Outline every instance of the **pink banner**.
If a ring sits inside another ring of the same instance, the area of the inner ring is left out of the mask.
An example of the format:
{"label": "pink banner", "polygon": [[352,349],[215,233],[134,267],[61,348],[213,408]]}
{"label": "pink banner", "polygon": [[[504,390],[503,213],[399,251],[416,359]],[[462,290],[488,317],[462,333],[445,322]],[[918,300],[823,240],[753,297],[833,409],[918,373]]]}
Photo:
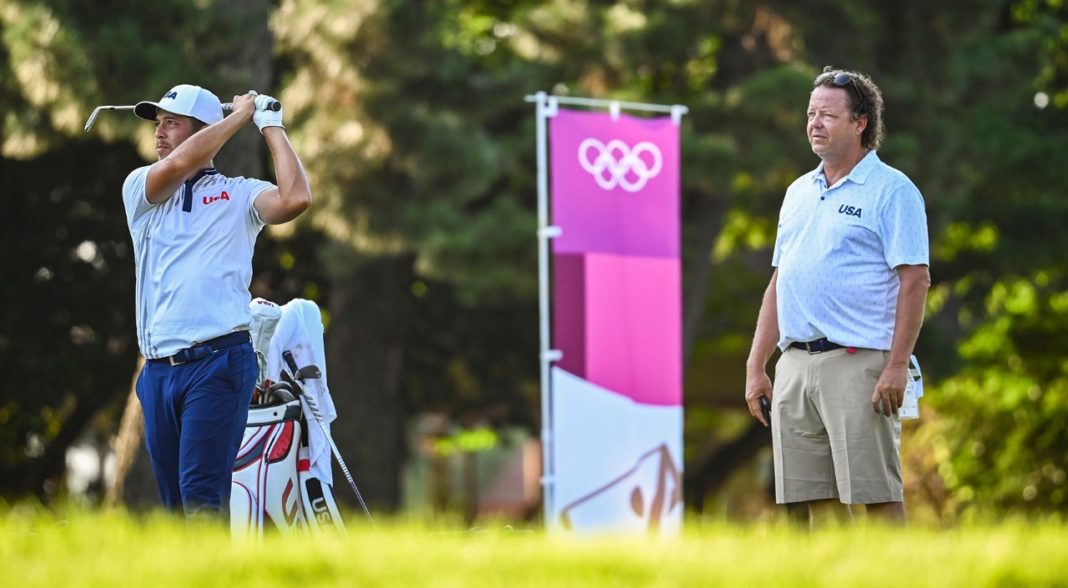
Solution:
{"label": "pink banner", "polygon": [[559,367],[600,387],[643,404],[669,406],[682,404],[680,224],[679,213],[679,128],[670,117],[648,118],[562,110],[550,122],[550,153],[552,224],[561,227],[563,234],[553,240],[553,347],[564,352]]}
{"label": "pink banner", "polygon": [[554,253],[606,253],[673,258],[679,258],[679,127],[669,118],[638,118],[621,114],[616,121],[608,114],[562,110],[550,121],[551,195],[554,224],[564,227],[563,235],[553,240]]}

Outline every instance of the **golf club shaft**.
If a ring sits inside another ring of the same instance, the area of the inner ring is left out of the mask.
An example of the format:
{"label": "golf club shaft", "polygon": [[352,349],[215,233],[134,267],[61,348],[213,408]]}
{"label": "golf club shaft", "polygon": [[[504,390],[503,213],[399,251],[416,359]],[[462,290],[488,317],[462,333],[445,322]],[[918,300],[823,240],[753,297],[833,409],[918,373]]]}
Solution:
{"label": "golf club shaft", "polygon": [[[343,473],[353,490],[361,506],[368,518],[373,524],[374,520],[360,493],[356,484],[343,459],[318,410],[310,396],[302,388],[300,397],[304,407],[313,417],[321,429],[331,448],[332,452],[338,463]],[[299,370],[292,352],[287,349],[282,352],[282,357],[292,374],[296,374]]]}
{"label": "golf club shaft", "polygon": [[314,419],[319,425],[331,448],[332,452],[338,463],[344,475],[354,492],[361,507],[372,524],[374,520],[355,482],[332,437],[329,433],[316,408],[310,398],[307,394],[301,394],[300,397],[305,409],[312,414]]}
{"label": "golf club shaft", "polygon": [[[100,111],[105,110],[119,111],[120,110],[133,110],[136,105],[103,105],[97,107],[93,110],[86,123],[84,129],[85,133],[89,131],[93,125]],[[265,110],[269,110],[277,112],[281,109],[281,104],[277,100],[273,100],[266,105]],[[220,106],[224,112],[230,112],[233,108],[233,103],[224,103]]]}

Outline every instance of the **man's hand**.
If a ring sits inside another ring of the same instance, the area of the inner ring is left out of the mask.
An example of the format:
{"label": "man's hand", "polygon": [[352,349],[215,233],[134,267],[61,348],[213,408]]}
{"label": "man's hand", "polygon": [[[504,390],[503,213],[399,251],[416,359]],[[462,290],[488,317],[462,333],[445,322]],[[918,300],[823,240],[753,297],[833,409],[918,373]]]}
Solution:
{"label": "man's hand", "polygon": [[903,402],[904,394],[908,376],[908,370],[907,365],[888,364],[884,369],[876,385],[871,401],[874,412],[888,416],[897,413]]}
{"label": "man's hand", "polygon": [[247,122],[252,119],[253,113],[256,107],[254,101],[257,96],[257,92],[251,91],[247,94],[233,97],[232,106],[231,117],[235,116]]}
{"label": "man's hand", "polygon": [[766,427],[770,425],[765,419],[760,404],[760,397],[766,397],[770,401],[772,397],[772,383],[769,377],[765,371],[756,369],[747,369],[746,382],[745,398],[750,414],[759,421]]}
{"label": "man's hand", "polygon": [[270,127],[277,127],[284,128],[283,122],[283,110],[280,105],[278,111],[268,110],[267,107],[270,103],[277,100],[273,97],[265,95],[260,95],[255,97],[255,111],[251,118],[262,134],[265,128]]}
{"label": "man's hand", "polygon": [[875,412],[886,415],[895,414],[902,404],[908,376],[908,359],[915,345],[923,320],[926,296],[930,283],[930,274],[926,265],[901,265],[894,268],[901,280],[896,309],[893,340],[891,344],[889,359],[878,381],[872,397],[872,405]]}

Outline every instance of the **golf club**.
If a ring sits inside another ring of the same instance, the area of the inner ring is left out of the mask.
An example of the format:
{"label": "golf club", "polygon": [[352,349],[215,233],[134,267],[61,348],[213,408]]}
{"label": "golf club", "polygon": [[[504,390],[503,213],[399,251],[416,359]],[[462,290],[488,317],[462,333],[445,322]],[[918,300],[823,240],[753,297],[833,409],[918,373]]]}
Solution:
{"label": "golf club", "polygon": [[[83,130],[87,132],[91,129],[98,115],[102,111],[118,111],[133,110],[136,105],[103,105],[95,108],[90,115]],[[267,105],[266,110],[277,111],[281,109],[281,104],[277,101],[272,101]],[[224,103],[221,105],[223,112],[230,112],[233,108],[233,103]]]}
{"label": "golf club", "polygon": [[[317,365],[309,364],[295,371],[294,376],[296,379],[302,382],[311,379],[320,379],[322,376],[321,371]],[[283,353],[289,353],[288,350]]]}
{"label": "golf club", "polygon": [[[337,461],[344,475],[354,492],[360,505],[368,518],[373,524],[374,520],[359,491],[355,482],[334,441],[326,428],[318,409],[311,397],[304,393],[301,382],[297,382],[291,374],[308,374],[315,378],[322,377],[318,366],[310,365],[298,370],[293,354],[288,350],[284,350],[282,356],[290,371],[282,370],[283,380],[289,380],[294,384],[302,403],[306,410],[310,412],[322,431],[330,446],[333,454]],[[314,371],[306,369],[314,367]]]}
{"label": "golf club", "polygon": [[278,382],[271,385],[265,393],[264,404],[269,405],[280,405],[288,403],[295,399],[292,386],[287,382]]}

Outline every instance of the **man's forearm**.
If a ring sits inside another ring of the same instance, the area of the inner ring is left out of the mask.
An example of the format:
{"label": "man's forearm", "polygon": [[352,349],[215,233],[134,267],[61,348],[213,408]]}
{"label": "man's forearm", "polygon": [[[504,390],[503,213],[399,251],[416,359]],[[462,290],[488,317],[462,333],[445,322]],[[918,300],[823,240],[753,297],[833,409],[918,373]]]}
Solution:
{"label": "man's forearm", "polygon": [[278,224],[291,221],[301,214],[310,206],[312,197],[310,185],[305,168],[289,141],[285,131],[280,127],[267,127],[262,131],[271,153],[274,165],[277,190],[258,198],[256,205],[262,219],[269,224]]}
{"label": "man's forearm", "polygon": [[751,350],[747,362],[747,369],[765,370],[767,362],[774,351],[779,338],[779,331],[777,317],[777,297],[776,292],[777,270],[772,277],[763,297]]}
{"label": "man's forearm", "polygon": [[283,200],[310,200],[311,194],[310,184],[304,167],[283,130],[279,129],[268,129],[264,134],[274,161],[275,173],[280,195]]}
{"label": "man's forearm", "polygon": [[896,308],[895,325],[890,355],[887,364],[899,367],[907,366],[909,357],[912,353],[923,322],[927,292],[930,285],[930,278],[927,266],[903,266],[898,269],[900,285]]}
{"label": "man's forearm", "polygon": [[210,125],[195,133],[187,140],[177,147],[171,155],[163,161],[169,160],[171,164],[185,172],[187,176],[206,166],[222,148],[230,138],[244,126],[246,121],[242,120],[238,117],[230,116],[217,123]]}
{"label": "man's forearm", "polygon": [[181,184],[198,170],[207,166],[225,143],[243,126],[244,122],[240,117],[232,115],[219,122],[208,126],[193,135],[179,145],[167,156],[152,165],[146,181],[146,196],[150,202],[159,203],[168,199]]}

